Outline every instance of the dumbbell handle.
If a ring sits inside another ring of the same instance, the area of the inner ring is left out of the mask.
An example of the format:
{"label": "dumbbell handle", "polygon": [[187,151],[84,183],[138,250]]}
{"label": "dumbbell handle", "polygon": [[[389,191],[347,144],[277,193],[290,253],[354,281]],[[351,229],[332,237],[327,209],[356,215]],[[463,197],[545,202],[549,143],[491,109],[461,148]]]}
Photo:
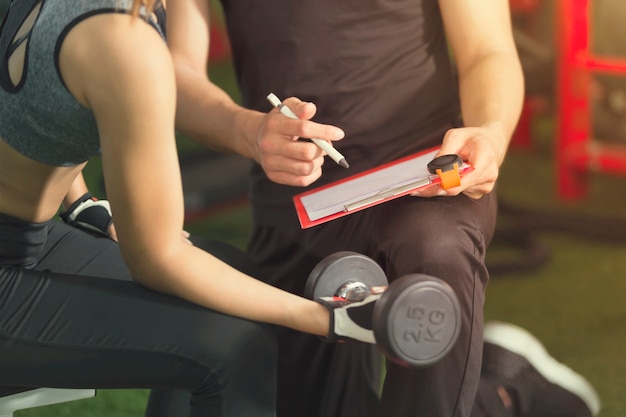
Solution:
{"label": "dumbbell handle", "polygon": [[370,288],[362,282],[354,281],[349,281],[340,286],[340,288],[336,291],[335,296],[346,300],[352,302],[360,301],[364,300],[367,296],[371,294]]}

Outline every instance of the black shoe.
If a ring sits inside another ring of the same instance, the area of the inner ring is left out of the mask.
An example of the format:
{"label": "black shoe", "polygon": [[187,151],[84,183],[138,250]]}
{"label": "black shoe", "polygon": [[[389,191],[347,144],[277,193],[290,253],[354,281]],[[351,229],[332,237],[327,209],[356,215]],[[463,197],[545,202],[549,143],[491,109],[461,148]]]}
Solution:
{"label": "black shoe", "polygon": [[512,398],[519,416],[527,417],[588,417],[597,415],[600,410],[600,401],[596,392],[589,382],[583,377],[551,357],[539,340],[522,328],[502,322],[489,322],[485,326],[482,376],[492,380],[503,386]]}

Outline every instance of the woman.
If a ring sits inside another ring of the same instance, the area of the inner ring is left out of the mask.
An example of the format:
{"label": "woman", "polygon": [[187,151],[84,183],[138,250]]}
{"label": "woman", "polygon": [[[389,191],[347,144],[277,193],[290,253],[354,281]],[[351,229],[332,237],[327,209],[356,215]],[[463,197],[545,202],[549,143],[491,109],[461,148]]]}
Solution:
{"label": "woman", "polygon": [[[213,244],[214,256],[189,243],[183,235],[183,200],[174,133],[175,84],[172,66],[164,39],[161,5],[144,0],[133,3],[116,0],[14,0],[0,30],[0,258],[0,385],[23,387],[184,388],[192,391],[192,416],[252,415],[274,416],[276,345],[267,322],[322,336],[332,335],[332,311],[320,304],[271,287],[245,274],[253,270],[241,253]],[[104,178],[119,242],[52,220],[64,199],[75,192],[72,187],[89,157],[102,153]]]}

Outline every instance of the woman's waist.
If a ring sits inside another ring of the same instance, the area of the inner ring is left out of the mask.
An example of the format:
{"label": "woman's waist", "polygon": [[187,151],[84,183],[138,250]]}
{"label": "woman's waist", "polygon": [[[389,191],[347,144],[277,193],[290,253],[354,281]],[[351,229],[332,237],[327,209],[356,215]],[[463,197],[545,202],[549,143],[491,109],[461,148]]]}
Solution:
{"label": "woman's waist", "polygon": [[42,250],[46,243],[48,234],[48,222],[29,222],[7,214],[0,213],[0,266],[22,266],[27,268],[32,267],[37,263]]}
{"label": "woman's waist", "polygon": [[14,219],[33,224],[45,223],[53,218],[57,214],[61,202],[56,199],[51,202],[46,202],[45,199],[33,199],[20,196],[15,193],[9,193],[0,183],[0,215],[8,216]]}
{"label": "woman's waist", "polygon": [[55,216],[63,200],[72,184],[84,166],[84,164],[68,167],[58,167],[40,163],[30,159],[18,152],[0,138],[0,152],[3,156],[0,166],[0,212],[28,222],[38,223],[47,221]]}

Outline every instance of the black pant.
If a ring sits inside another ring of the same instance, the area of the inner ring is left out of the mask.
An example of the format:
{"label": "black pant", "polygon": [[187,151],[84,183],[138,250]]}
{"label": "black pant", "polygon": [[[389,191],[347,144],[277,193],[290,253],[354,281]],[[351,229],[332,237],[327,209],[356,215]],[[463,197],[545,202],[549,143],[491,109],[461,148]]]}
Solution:
{"label": "black pant", "polygon": [[[91,235],[58,222],[28,223],[0,214],[0,385],[20,387],[119,388],[185,389],[191,393],[190,416],[275,416],[276,342],[272,327],[221,314],[174,297],[152,291],[132,282],[116,243],[108,239]],[[231,247],[214,242],[206,245],[219,257],[249,274],[252,267],[244,254]]]}
{"label": "black pant", "polygon": [[[494,193],[475,201],[464,196],[432,198],[405,197],[302,231],[297,223],[280,227],[256,226],[248,251],[262,269],[265,276],[272,277],[271,284],[302,295],[308,274],[321,259],[335,251],[350,250],[369,255],[383,267],[391,281],[408,273],[424,273],[441,278],[451,285],[460,300],[462,315],[461,333],[458,341],[448,355],[435,365],[422,369],[408,369],[387,361],[385,379],[380,400],[378,396],[381,358],[375,347],[363,344],[332,345],[321,342],[319,338],[284,329],[279,329],[278,417],[323,417],[449,417],[499,415],[504,412],[502,402],[487,381],[482,381],[479,387],[482,352],[483,310],[488,273],[484,263],[485,253],[495,228],[496,212],[496,197]],[[479,395],[476,409],[472,410],[477,391]]]}

